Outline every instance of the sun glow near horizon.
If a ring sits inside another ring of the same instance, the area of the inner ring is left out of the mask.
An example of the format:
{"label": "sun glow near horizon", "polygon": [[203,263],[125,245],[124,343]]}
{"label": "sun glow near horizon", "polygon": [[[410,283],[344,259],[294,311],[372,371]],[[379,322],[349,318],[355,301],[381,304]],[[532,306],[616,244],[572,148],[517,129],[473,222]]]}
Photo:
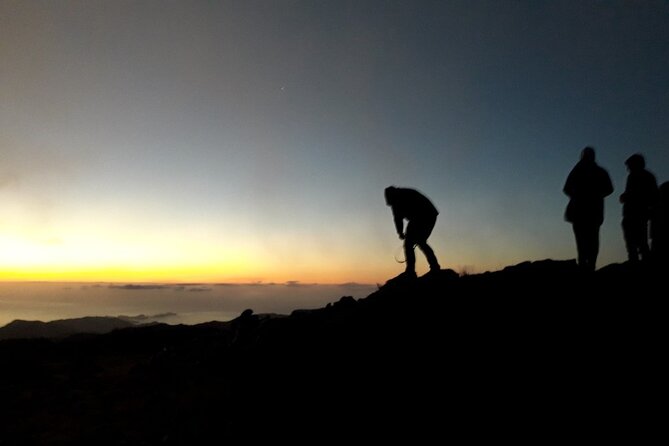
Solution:
{"label": "sun glow near horizon", "polygon": [[33,239],[21,236],[2,234],[0,238],[0,281],[57,281],[88,282],[200,282],[204,283],[231,282],[239,283],[272,282],[278,283],[293,282],[330,284],[351,282],[374,283],[375,275],[361,270],[355,266],[331,263],[327,264],[311,255],[277,257],[267,253],[257,242],[238,243],[175,239],[167,247],[164,242],[128,240],[122,241],[119,237],[104,239],[85,237],[62,237],[50,239]]}
{"label": "sun glow near horizon", "polygon": [[46,239],[33,238],[20,235],[0,235],[0,245],[4,247],[0,255],[0,280],[117,281],[217,281],[244,277],[252,262],[249,253],[238,247],[228,245],[224,251],[214,244],[203,245],[195,240],[186,245],[185,241],[176,239],[168,244],[151,237],[151,233],[142,234],[108,235],[104,238],[97,238],[90,234],[72,234]]}

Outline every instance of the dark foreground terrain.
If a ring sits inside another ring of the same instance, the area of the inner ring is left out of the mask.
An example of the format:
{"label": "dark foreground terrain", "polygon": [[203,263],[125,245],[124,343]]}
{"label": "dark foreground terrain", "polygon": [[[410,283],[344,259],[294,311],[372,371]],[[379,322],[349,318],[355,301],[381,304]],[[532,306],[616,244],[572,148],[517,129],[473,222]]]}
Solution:
{"label": "dark foreground terrain", "polygon": [[665,438],[667,384],[666,272],[614,264],[590,275],[580,273],[573,262],[544,261],[517,265],[498,272],[459,277],[450,270],[409,283],[391,283],[363,300],[346,297],[326,308],[280,316],[244,314],[230,323],[213,322],[194,326],[157,325],[123,329],[100,335],[78,335],[56,340],[9,340],[0,342],[0,445],[47,444],[56,445],[235,444],[269,438],[323,444],[343,439],[347,442],[396,440],[408,444],[503,442],[600,442],[606,439],[643,441],[648,438]]}

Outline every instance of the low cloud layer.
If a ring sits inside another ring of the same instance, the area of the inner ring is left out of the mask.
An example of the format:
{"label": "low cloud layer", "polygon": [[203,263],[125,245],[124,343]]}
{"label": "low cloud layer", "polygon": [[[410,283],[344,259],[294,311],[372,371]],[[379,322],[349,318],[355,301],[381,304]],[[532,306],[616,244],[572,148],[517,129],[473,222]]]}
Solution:
{"label": "low cloud layer", "polygon": [[163,320],[168,319],[178,318],[178,314],[173,312],[167,312],[151,315],[146,315],[142,314],[134,316],[120,315],[117,317],[120,319],[137,324],[142,323],[154,322]]}
{"label": "low cloud layer", "polygon": [[169,286],[163,285],[147,285],[129,284],[124,285],[111,285],[107,286],[111,289],[132,290],[160,290],[169,288]]}

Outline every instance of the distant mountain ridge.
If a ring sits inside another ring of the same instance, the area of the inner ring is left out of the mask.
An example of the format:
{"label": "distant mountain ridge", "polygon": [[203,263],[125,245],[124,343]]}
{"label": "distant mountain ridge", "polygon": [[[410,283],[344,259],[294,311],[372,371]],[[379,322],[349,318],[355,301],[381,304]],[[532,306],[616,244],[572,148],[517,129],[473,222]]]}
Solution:
{"label": "distant mountain ridge", "polygon": [[5,326],[0,328],[0,340],[15,339],[52,338],[66,337],[71,335],[83,333],[90,334],[102,334],[111,332],[113,330],[132,327],[138,324],[119,317],[84,317],[78,318],[58,320],[47,322],[37,321],[15,320]]}

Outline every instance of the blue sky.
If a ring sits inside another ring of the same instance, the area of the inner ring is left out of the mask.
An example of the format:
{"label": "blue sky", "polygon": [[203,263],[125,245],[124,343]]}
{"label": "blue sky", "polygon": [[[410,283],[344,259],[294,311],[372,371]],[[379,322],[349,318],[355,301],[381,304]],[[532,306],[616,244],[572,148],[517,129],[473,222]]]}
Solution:
{"label": "blue sky", "polygon": [[527,260],[576,257],[572,231],[562,217],[566,199],[560,189],[584,145],[594,146],[600,163],[611,174],[616,190],[607,200],[599,265],[625,260],[617,198],[625,186],[624,159],[640,151],[660,182],[669,180],[669,91],[665,77],[669,67],[669,3],[661,1],[488,1],[401,2],[225,1],[220,2],[86,1],[24,2],[0,0],[0,235],[0,272],[6,279],[101,280],[301,280],[309,282],[379,282],[403,269],[391,256],[399,245],[382,190],[390,184],[419,188],[442,212],[430,242],[444,267],[477,272]]}

